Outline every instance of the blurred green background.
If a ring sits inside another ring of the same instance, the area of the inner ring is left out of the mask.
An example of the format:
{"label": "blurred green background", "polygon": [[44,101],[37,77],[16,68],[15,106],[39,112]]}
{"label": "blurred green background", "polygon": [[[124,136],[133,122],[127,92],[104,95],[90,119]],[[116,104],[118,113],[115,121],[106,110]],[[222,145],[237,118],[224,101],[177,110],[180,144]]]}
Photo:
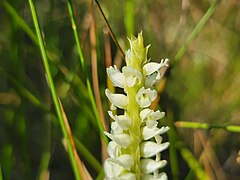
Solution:
{"label": "blurred green background", "polygon": [[[240,179],[240,135],[220,128],[202,129],[176,127],[174,122],[179,121],[206,123],[210,125],[240,125],[240,3],[236,0],[221,1],[193,0],[150,0],[146,1],[128,0],[103,1],[98,0],[122,50],[126,51],[129,46],[127,38],[132,34],[136,36],[142,30],[146,45],[151,44],[149,56],[153,61],[160,62],[161,58],[170,58],[170,65],[160,86],[160,100],[157,107],[166,112],[167,116],[160,122],[172,128],[164,139],[171,142],[171,148],[163,153],[163,157],[169,161],[168,165],[165,169],[170,179],[194,179],[199,169],[213,179]],[[63,135],[59,126],[51,96],[47,83],[41,55],[38,45],[30,9],[27,1],[0,1],[0,156],[1,174],[4,179],[40,179],[47,176],[51,179],[74,179],[74,177],[68,156],[62,144]],[[60,0],[34,0],[50,64],[51,71],[57,91],[69,121],[73,134],[95,157],[101,164],[101,144],[99,132],[86,87],[86,75],[81,68],[66,1]],[[120,68],[124,63],[123,56],[110,36],[105,23],[96,4],[89,0],[74,0],[72,3],[78,32],[85,62],[86,69],[92,85],[91,57],[91,35],[90,31],[91,23],[95,24],[95,33],[99,88],[105,121],[108,125],[110,120],[107,114],[109,107],[104,91],[107,86],[106,67],[110,64],[117,64]],[[79,155],[94,179],[99,175],[86,160],[79,149]],[[197,26],[201,19],[212,5],[212,16],[208,17],[202,28]],[[189,151],[193,156],[185,158],[183,149]],[[188,45],[189,35],[196,33],[193,37]],[[198,161],[202,166],[195,165]],[[44,176],[45,169],[48,174]],[[192,157],[195,161],[189,161]]]}

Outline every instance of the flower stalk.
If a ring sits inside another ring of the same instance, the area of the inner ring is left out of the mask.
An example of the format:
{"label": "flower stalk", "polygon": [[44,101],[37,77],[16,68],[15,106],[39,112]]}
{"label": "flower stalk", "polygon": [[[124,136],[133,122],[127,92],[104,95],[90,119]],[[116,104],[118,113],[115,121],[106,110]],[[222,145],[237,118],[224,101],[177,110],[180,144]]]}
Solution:
{"label": "flower stalk", "polygon": [[[149,62],[147,55],[150,46],[143,47],[144,45],[142,33],[139,33],[137,38],[133,36],[129,40],[130,44],[130,48],[126,53],[126,66],[122,67],[122,72],[115,66],[107,68],[107,73],[114,86],[124,89],[124,94],[113,94],[107,88],[105,91],[106,96],[112,104],[108,113],[110,117],[114,120],[111,124],[111,132],[104,132],[111,140],[108,146],[108,150],[109,158],[105,161],[104,166],[105,174],[107,179],[167,179],[165,172],[160,172],[160,168],[164,167],[168,162],[165,160],[161,160],[161,152],[168,148],[169,142],[162,143],[162,139],[161,134],[165,133],[170,128],[166,127],[158,128],[158,120],[164,117],[165,113],[158,110],[156,111],[149,108],[152,103],[157,97],[157,92],[153,86],[156,82],[160,80],[162,76],[160,72],[160,69],[168,66],[168,59],[162,59],[160,63]],[[118,115],[115,113],[117,108],[124,110],[122,115]]]}

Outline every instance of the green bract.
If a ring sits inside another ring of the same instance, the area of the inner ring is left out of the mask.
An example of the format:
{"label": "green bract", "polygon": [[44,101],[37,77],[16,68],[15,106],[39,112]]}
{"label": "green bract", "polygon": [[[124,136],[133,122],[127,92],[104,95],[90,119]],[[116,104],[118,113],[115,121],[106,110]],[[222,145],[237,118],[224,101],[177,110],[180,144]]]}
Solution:
{"label": "green bract", "polygon": [[104,164],[106,179],[132,179],[130,180],[138,179],[168,179],[165,173],[158,170],[167,164],[167,160],[161,160],[160,153],[169,146],[169,142],[162,143],[162,138],[160,135],[166,132],[170,128],[166,127],[157,128],[158,120],[164,117],[165,113],[158,110],[156,111],[149,108],[151,104],[157,97],[157,91],[152,87],[156,81],[161,79],[160,68],[168,66],[168,59],[161,60],[161,63],[148,62],[147,57],[147,53],[150,46],[144,47],[142,33],[139,33],[137,38],[132,36],[129,40],[130,44],[130,48],[126,53],[126,63],[127,65],[122,68],[122,73],[116,66],[107,68],[107,73],[114,86],[124,89],[125,94],[113,94],[107,88],[105,93],[111,103],[111,110],[119,108],[124,110],[124,114],[120,115],[114,114],[114,111],[108,111],[109,116],[115,121],[111,123],[111,129],[110,133],[106,132],[105,133],[111,140],[108,146],[108,151],[109,157]]}

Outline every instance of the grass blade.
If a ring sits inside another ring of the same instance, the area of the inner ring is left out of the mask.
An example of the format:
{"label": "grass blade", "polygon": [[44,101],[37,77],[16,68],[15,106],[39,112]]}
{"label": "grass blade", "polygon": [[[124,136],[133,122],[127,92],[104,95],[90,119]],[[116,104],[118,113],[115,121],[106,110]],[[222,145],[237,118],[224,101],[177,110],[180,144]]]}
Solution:
{"label": "grass blade", "polygon": [[105,143],[107,144],[108,140],[104,133],[104,129],[100,119],[99,115],[95,101],[93,93],[90,82],[88,75],[85,70],[84,58],[82,53],[82,49],[81,48],[78,34],[77,30],[76,23],[73,12],[72,4],[70,0],[68,0],[68,8],[72,25],[73,33],[74,33],[74,37],[76,42],[79,55],[81,66],[82,64],[82,68],[86,76],[86,80],[87,88],[89,96],[93,109],[97,122],[100,132],[101,135]]}
{"label": "grass blade", "polygon": [[203,28],[206,24],[215,11],[217,6],[220,1],[221,0],[216,0],[209,8],[207,11],[198,23],[197,25],[187,39],[181,47],[176,54],[175,59],[176,62],[180,60],[182,58],[190,44],[198,35]]}
{"label": "grass blade", "polygon": [[228,125],[214,124],[202,123],[194,122],[178,121],[176,123],[175,121],[175,126],[180,128],[184,128],[201,129],[205,129],[207,130],[215,128],[220,129],[224,129],[229,132],[231,132],[240,133],[240,126],[234,125]]}
{"label": "grass blade", "polygon": [[45,69],[48,82],[52,97],[57,114],[58,118],[64,137],[66,140],[68,151],[69,156],[73,169],[75,177],[77,180],[81,179],[81,177],[77,162],[76,158],[75,157],[74,150],[70,141],[70,138],[68,134],[67,128],[64,123],[63,115],[61,109],[58,99],[56,90],[54,85],[53,80],[48,62],[47,55],[44,44],[43,39],[40,28],[36,12],[35,7],[32,1],[33,0],[29,0],[29,4],[32,15],[33,20],[34,24],[38,39],[40,49],[43,60],[44,67]]}
{"label": "grass blade", "polygon": [[105,16],[103,11],[98,1],[96,0],[95,1],[97,5],[101,15],[104,20],[104,21],[106,24],[110,34],[113,40],[121,52],[124,57],[125,57],[125,54],[117,40],[108,22],[106,16]]}
{"label": "grass blade", "polygon": [[199,163],[194,157],[192,153],[186,148],[184,146],[182,142],[180,141],[179,141],[175,144],[176,146],[180,151],[181,155],[185,161],[186,161],[188,165],[194,172],[198,178],[199,179],[209,180],[209,178],[204,171]]}

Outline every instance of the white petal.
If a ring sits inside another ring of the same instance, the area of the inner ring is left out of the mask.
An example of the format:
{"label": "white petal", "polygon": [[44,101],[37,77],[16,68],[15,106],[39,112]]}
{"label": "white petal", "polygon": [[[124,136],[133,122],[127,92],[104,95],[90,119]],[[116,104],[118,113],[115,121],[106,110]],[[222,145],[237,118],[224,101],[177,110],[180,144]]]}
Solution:
{"label": "white petal", "polygon": [[127,170],[131,170],[129,169],[133,166],[134,162],[134,158],[130,155],[128,154],[124,154],[122,155],[117,158],[110,158],[109,161],[113,163],[115,163],[119,165]]}
{"label": "white petal", "polygon": [[168,180],[168,178],[166,174],[167,173],[162,172],[156,175],[154,174],[155,175],[148,174],[143,176],[142,179],[143,180]]}
{"label": "white petal", "polygon": [[124,77],[125,77],[125,80],[128,87],[133,87],[136,83],[137,81],[138,83],[139,84],[140,84],[142,80],[142,74],[138,71],[136,69],[132,69],[134,68],[127,66],[129,67],[124,66],[122,69]]}
{"label": "white petal", "polygon": [[161,152],[166,149],[167,149],[170,143],[168,142],[164,142],[166,143],[159,144],[152,142],[147,141],[147,142],[140,143],[142,144],[140,146],[141,156],[145,158],[151,157],[155,155],[160,152]]}
{"label": "white petal", "polygon": [[142,129],[142,136],[143,140],[148,140],[154,137],[154,136],[163,134],[169,130],[169,127],[161,127],[160,129],[156,127],[154,128],[150,128],[146,126],[145,125]]}
{"label": "white petal", "polygon": [[167,67],[168,65],[168,61],[170,60],[166,59],[164,60],[162,59],[160,63],[151,62],[144,65],[143,68],[144,71],[146,75],[150,75],[155,72],[159,70],[159,69],[163,67]]}
{"label": "white petal", "polygon": [[150,120],[157,120],[163,118],[165,116],[165,112],[160,112],[159,110],[155,111],[152,110],[148,108],[143,109],[140,113],[140,116],[142,120],[145,120],[146,118]]}
{"label": "white petal", "polygon": [[116,65],[115,64],[113,68],[111,65],[108,69],[107,67],[107,73],[113,84],[113,86],[117,87],[124,88],[124,77],[122,73],[117,69]]}
{"label": "white petal", "polygon": [[161,112],[158,110],[154,112],[154,111],[148,108],[145,108],[147,109],[143,109],[140,113],[140,116],[142,120],[142,121],[146,121],[146,125],[150,128],[156,127],[158,123],[156,120],[160,119],[165,116],[165,113],[163,112]]}
{"label": "white petal", "polygon": [[140,113],[140,116],[142,120],[145,120],[149,115],[150,114],[154,111],[148,108],[145,108],[147,109],[143,109]]}
{"label": "white petal", "polygon": [[156,111],[151,113],[150,116],[151,117],[147,117],[149,118],[147,119],[156,120],[163,118],[165,116],[165,112],[161,112],[158,110]]}
{"label": "white petal", "polygon": [[106,177],[110,179],[114,179],[118,177],[121,173],[123,169],[122,167],[117,164],[114,164],[109,161],[109,159],[107,159],[106,161],[105,159],[104,165],[104,169]]}
{"label": "white petal", "polygon": [[105,131],[104,130],[105,135],[109,137],[110,139],[114,141],[120,146],[124,148],[126,148],[130,146],[131,144],[131,139],[129,135],[123,133],[121,134],[111,134]]}
{"label": "white petal", "polygon": [[123,133],[123,129],[121,128],[117,122],[112,122],[111,125],[111,132],[112,134],[116,134]]}
{"label": "white petal", "polygon": [[112,111],[108,111],[109,116],[116,121],[123,130],[128,130],[132,123],[131,119],[126,115],[122,115],[116,116],[118,115],[113,115]]}
{"label": "white petal", "polygon": [[157,95],[157,94],[156,90],[151,90],[150,88],[146,89],[143,87],[137,92],[136,96],[136,100],[137,102],[142,108],[149,107],[154,100],[156,99]]}
{"label": "white petal", "polygon": [[113,105],[117,107],[122,109],[126,108],[127,104],[128,106],[128,101],[127,96],[126,96],[122,94],[113,94],[107,89],[106,88],[105,93],[111,103],[113,103]]}
{"label": "white petal", "polygon": [[118,146],[117,143],[113,142],[115,141],[110,141],[107,147],[107,149],[109,157],[114,158],[118,157],[118,152],[119,154],[118,150]]}
{"label": "white petal", "polygon": [[146,125],[150,128],[152,128],[157,127],[158,123],[156,120],[153,120],[149,119],[151,120],[147,119],[146,121]]}
{"label": "white petal", "polygon": [[151,173],[157,170],[166,166],[167,165],[167,161],[165,160],[159,161],[155,161],[152,159],[142,159],[141,162],[141,169],[143,173]]}

